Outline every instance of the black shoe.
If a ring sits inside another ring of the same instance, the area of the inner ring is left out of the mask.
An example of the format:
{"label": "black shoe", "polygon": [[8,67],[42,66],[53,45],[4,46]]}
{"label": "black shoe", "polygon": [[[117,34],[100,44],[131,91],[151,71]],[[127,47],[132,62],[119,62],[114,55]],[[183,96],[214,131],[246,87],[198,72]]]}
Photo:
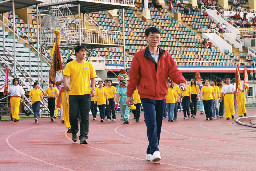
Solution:
{"label": "black shoe", "polygon": [[192,118],[195,118],[195,115],[192,115]]}
{"label": "black shoe", "polygon": [[209,119],[212,120],[212,117]]}
{"label": "black shoe", "polygon": [[18,119],[14,119],[14,122],[19,122],[19,120]]}
{"label": "black shoe", "polygon": [[54,122],[55,121],[54,117],[51,117],[51,122]]}
{"label": "black shoe", "polygon": [[122,123],[124,124],[129,124],[129,121],[125,121],[125,122]]}
{"label": "black shoe", "polygon": [[232,119],[234,119],[234,115],[232,115]]}
{"label": "black shoe", "polygon": [[174,122],[173,118],[172,120],[171,118],[171,122]]}
{"label": "black shoe", "polygon": [[71,130],[71,129],[70,127],[67,131],[67,133],[72,133]]}
{"label": "black shoe", "polygon": [[88,144],[87,140],[85,139],[87,138],[81,138],[80,140],[80,144]]}
{"label": "black shoe", "polygon": [[226,117],[226,120],[230,120],[229,116],[227,119]]}
{"label": "black shoe", "polygon": [[219,117],[219,115],[216,116]]}
{"label": "black shoe", "polygon": [[103,120],[102,118],[100,122],[104,122],[104,118]]}
{"label": "black shoe", "polygon": [[246,113],[244,113],[244,116],[246,116]]}
{"label": "black shoe", "polygon": [[75,143],[78,139],[77,134],[72,134],[72,139]]}
{"label": "black shoe", "polygon": [[209,118],[206,118],[206,120],[209,120]]}
{"label": "black shoe", "polygon": [[199,113],[202,115],[203,115],[203,112]]}
{"label": "black shoe", "polygon": [[61,123],[65,124],[63,123],[65,123],[63,119]]}
{"label": "black shoe", "polygon": [[168,119],[168,122],[170,122],[172,121]]}

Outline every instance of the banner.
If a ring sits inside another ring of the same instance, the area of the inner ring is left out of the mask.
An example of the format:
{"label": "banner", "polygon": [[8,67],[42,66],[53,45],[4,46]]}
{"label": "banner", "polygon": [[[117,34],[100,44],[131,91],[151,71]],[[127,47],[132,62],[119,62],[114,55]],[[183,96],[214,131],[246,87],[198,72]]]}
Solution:
{"label": "banner", "polygon": [[249,89],[248,77],[247,68],[245,64],[244,67],[244,90],[246,93]]}
{"label": "banner", "polygon": [[53,81],[56,82],[55,77],[56,79],[56,72],[63,69],[61,58],[60,49],[59,50],[60,40],[60,32],[61,31],[57,30],[54,32],[56,36],[56,40],[53,48],[51,53],[52,61],[51,69],[49,71],[49,81]]}
{"label": "banner", "polygon": [[9,72],[8,65],[6,69],[5,68],[5,73],[6,77],[5,78],[4,91],[4,95],[8,94],[8,78]]}
{"label": "banner", "polygon": [[241,81],[240,77],[239,64],[237,64],[236,72],[235,77],[236,88],[236,92],[239,92],[237,91],[241,90]]}

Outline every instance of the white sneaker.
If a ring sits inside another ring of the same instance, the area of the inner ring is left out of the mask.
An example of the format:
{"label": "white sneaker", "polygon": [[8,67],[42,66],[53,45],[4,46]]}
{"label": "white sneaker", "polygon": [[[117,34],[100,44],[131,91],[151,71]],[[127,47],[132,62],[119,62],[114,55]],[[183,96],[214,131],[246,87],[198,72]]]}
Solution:
{"label": "white sneaker", "polygon": [[107,121],[110,121],[110,119],[107,119]]}
{"label": "white sneaker", "polygon": [[160,152],[159,151],[155,151],[152,156],[150,161],[155,162],[157,162],[161,160]]}
{"label": "white sneaker", "polygon": [[151,154],[146,154],[146,159],[147,161],[151,161],[152,156],[154,155]]}
{"label": "white sneaker", "polygon": [[116,119],[112,119],[112,121],[116,121]]}
{"label": "white sneaker", "polygon": [[96,118],[93,118],[93,120],[96,120]]}

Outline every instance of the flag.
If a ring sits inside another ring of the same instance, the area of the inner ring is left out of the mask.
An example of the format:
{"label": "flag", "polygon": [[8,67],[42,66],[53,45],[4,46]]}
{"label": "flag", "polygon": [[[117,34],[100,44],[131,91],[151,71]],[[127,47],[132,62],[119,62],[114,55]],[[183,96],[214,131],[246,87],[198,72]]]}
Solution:
{"label": "flag", "polygon": [[244,90],[246,93],[249,89],[248,77],[247,68],[245,64],[244,67]]}
{"label": "flag", "polygon": [[240,77],[239,64],[237,64],[236,72],[235,77],[236,88],[236,92],[239,92],[237,91],[241,90],[241,85],[240,81],[241,81]]}
{"label": "flag", "polygon": [[59,50],[60,40],[60,32],[61,31],[57,30],[54,32],[56,36],[56,40],[53,48],[51,53],[52,61],[51,69],[49,71],[49,81],[54,81],[55,83],[56,79],[55,81],[56,76],[56,72],[63,69],[61,58],[60,49]]}
{"label": "flag", "polygon": [[9,72],[8,65],[6,69],[5,70],[6,75],[5,73],[6,78],[5,76],[4,92],[4,95],[8,94],[8,78]]}

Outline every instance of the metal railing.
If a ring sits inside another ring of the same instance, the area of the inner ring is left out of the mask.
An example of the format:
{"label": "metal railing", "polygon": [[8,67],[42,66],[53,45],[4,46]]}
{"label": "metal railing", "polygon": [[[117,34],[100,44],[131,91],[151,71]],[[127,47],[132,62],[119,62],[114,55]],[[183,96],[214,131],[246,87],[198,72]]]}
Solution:
{"label": "metal railing", "polygon": [[[87,1],[94,2],[109,3],[115,4],[130,5],[134,5],[134,0],[89,0]],[[75,2],[77,0],[44,0],[44,3],[43,3],[38,6],[54,5],[62,4],[67,3]]]}
{"label": "metal railing", "polygon": [[254,57],[256,57],[256,50],[255,50],[250,47],[248,47],[248,54],[250,54]]}

